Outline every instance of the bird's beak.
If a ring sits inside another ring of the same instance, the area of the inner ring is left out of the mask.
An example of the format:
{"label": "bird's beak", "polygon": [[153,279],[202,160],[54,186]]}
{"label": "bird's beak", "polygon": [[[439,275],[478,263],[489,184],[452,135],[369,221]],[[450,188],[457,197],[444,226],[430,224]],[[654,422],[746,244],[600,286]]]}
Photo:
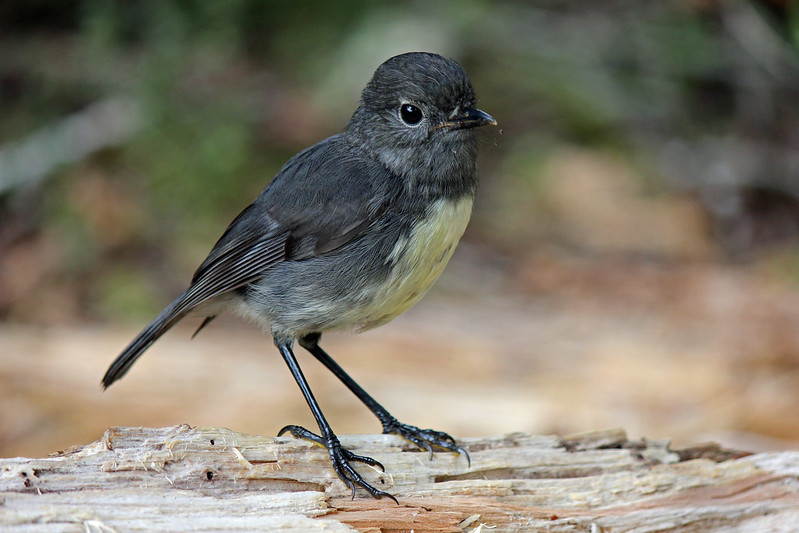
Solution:
{"label": "bird's beak", "polygon": [[487,125],[497,125],[497,121],[489,114],[481,110],[471,107],[466,109],[459,115],[444,123],[439,126],[440,128],[457,129],[465,129],[479,127]]}

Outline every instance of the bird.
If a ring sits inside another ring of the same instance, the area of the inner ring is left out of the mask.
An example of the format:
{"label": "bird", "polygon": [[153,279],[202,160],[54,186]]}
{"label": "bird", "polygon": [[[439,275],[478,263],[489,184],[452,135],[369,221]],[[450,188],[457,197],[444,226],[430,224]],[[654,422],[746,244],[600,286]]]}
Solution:
{"label": "bird", "polygon": [[191,313],[204,317],[195,335],[217,316],[228,312],[253,322],[270,335],[300,389],[316,421],[319,433],[291,424],[279,431],[324,445],[336,474],[351,490],[354,499],[357,486],[376,498],[397,498],[369,484],[351,463],[363,463],[385,470],[379,461],[344,449],[324,415],[294,355],[295,341],[332,372],[382,423],[383,433],[399,435],[432,455],[435,448],[469,456],[449,434],[401,423],[350,377],[320,345],[322,333],[333,330],[363,331],[385,324],[418,302],[443,271],[468,224],[477,185],[477,128],[498,123],[492,116],[476,107],[475,90],[460,63],[431,52],[410,52],[391,57],[379,66],[361,93],[360,102],[343,130],[291,157],[251,204],[232,221],[195,272],[188,287],[124,348],[101,379],[104,390],[125,375],[138,358],[173,325]]}

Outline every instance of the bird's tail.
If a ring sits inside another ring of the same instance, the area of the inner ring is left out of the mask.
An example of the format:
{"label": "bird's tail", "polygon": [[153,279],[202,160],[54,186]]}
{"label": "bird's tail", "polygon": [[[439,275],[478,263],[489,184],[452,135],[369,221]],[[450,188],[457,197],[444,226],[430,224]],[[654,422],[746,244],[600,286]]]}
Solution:
{"label": "bird's tail", "polygon": [[186,315],[189,309],[185,304],[186,297],[188,290],[177,298],[168,306],[146,327],[133,339],[108,368],[102,380],[103,389],[108,388],[111,384],[122,377],[146,350],[159,338],[177,322]]}

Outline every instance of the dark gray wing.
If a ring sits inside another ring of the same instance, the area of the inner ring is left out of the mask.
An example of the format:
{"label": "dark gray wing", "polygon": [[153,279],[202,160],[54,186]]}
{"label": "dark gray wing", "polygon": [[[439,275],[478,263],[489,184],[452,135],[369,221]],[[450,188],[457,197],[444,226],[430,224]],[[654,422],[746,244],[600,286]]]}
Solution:
{"label": "dark gray wing", "polygon": [[285,259],[285,247],[288,231],[280,227],[267,213],[260,211],[255,204],[251,204],[237,216],[214,246],[208,256],[193,275],[190,287],[187,292],[187,303],[191,308],[213,297],[240,287],[259,279],[270,266]]}
{"label": "dark gray wing", "polygon": [[357,154],[339,135],[330,138],[298,154],[285,165],[259,197],[233,221],[194,274],[192,281],[193,297],[201,301],[245,285],[262,277],[266,269],[277,261],[297,260],[332,252],[357,237],[377,220],[386,208],[389,198],[390,176],[383,166]]}
{"label": "dark gray wing", "polygon": [[209,299],[257,280],[267,268],[284,258],[287,232],[281,231],[276,223],[264,214],[258,213],[252,204],[240,214],[231,224],[194,275],[190,286],[168,306],[146,327],[136,336],[112,363],[103,378],[102,383],[106,388],[124,375],[147,348],[191,310]]}
{"label": "dark gray wing", "polygon": [[122,377],[149,346],[191,310],[211,298],[247,285],[263,277],[269,267],[283,260],[302,260],[319,254],[330,253],[359,236],[373,224],[389,205],[393,178],[382,166],[358,154],[344,144],[341,135],[330,138],[300,153],[289,161],[256,200],[236,217],[194,274],[191,285],[134,338],[110,366],[103,379],[105,387]]}
{"label": "dark gray wing", "polygon": [[392,176],[382,165],[358,152],[356,148],[349,146],[341,135],[336,135],[299,154],[289,161],[269,186],[255,202],[284,228],[289,230],[286,249],[286,260],[299,260],[332,252],[358,237],[378,220],[391,203],[392,198],[401,192],[400,178]]}

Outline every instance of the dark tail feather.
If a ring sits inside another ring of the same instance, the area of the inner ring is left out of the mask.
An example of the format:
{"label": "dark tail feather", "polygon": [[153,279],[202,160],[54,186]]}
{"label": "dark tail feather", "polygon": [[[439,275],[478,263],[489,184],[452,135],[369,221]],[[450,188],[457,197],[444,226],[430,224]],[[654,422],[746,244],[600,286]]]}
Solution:
{"label": "dark tail feather", "polygon": [[143,353],[159,338],[186,314],[189,310],[184,304],[184,300],[188,291],[182,294],[168,306],[145,328],[140,332],[120,354],[109,367],[102,380],[104,390],[123,376]]}
{"label": "dark tail feather", "polygon": [[194,333],[191,338],[194,339],[200,331],[208,325],[212,320],[216,318],[216,315],[212,315],[205,318],[203,321]]}

